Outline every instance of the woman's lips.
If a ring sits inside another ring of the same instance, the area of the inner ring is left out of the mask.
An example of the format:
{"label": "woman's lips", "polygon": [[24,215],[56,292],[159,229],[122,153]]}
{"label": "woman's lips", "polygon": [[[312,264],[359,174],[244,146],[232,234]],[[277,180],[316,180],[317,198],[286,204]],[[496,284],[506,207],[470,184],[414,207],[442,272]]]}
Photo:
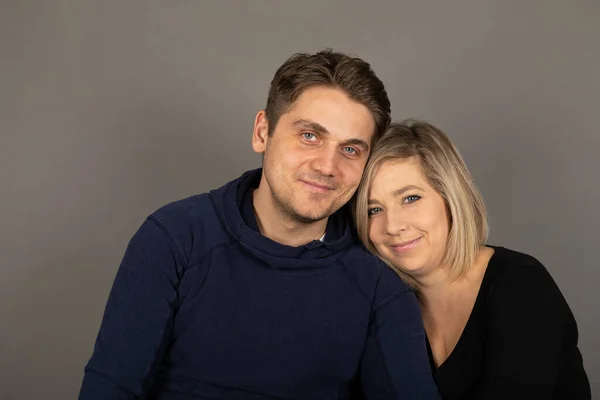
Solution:
{"label": "woman's lips", "polygon": [[414,248],[418,245],[421,239],[420,237],[409,241],[397,244],[390,245],[390,247],[394,252],[399,253],[404,253],[408,252]]}

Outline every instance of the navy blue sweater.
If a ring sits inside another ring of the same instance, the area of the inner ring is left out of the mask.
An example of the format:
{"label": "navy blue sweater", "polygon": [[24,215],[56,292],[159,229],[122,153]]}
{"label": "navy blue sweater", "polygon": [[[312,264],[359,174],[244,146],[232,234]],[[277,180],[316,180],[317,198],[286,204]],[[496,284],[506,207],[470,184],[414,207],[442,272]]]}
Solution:
{"label": "navy blue sweater", "polygon": [[352,382],[359,380],[368,399],[439,399],[429,365],[422,319],[414,294],[390,269],[359,246],[346,211],[342,209],[329,219],[326,240],[295,247],[279,244],[261,235],[257,230],[250,193],[259,183],[261,170],[254,170],[216,190],[169,204],[149,216],[130,242],[112,287],[92,357],[86,367],[79,399],[240,399],[255,400],[278,399],[350,399]]}

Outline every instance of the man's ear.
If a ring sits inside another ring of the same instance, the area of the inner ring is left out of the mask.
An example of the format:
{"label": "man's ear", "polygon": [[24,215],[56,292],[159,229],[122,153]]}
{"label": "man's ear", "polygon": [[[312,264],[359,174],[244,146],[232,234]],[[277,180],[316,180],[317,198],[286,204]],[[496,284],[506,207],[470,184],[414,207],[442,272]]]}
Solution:
{"label": "man's ear", "polygon": [[267,147],[269,126],[265,111],[262,110],[257,113],[255,120],[253,133],[252,138],[252,146],[253,150],[257,153],[264,153]]}

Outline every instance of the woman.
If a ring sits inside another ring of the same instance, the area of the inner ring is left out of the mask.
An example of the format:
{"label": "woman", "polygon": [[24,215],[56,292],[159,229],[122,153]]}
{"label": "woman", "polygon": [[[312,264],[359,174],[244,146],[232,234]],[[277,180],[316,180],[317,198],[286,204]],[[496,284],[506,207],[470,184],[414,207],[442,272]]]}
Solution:
{"label": "woman", "polygon": [[390,265],[407,282],[414,287],[421,307],[434,376],[444,399],[591,399],[590,388],[577,345],[578,331],[573,315],[555,283],[543,265],[533,257],[501,247],[485,245],[488,229],[484,203],[461,156],[445,134],[431,125],[423,122],[408,121],[391,125],[375,147],[366,168],[355,203],[355,216],[360,237],[368,249]]}

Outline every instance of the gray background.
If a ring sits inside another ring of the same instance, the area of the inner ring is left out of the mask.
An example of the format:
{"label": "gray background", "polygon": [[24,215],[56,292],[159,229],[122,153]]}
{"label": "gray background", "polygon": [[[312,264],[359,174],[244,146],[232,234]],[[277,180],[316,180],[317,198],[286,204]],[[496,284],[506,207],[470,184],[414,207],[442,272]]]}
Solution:
{"label": "gray background", "polygon": [[250,147],[253,118],[266,101],[267,87],[276,68],[292,53],[330,47],[359,55],[369,61],[387,86],[395,118],[414,117],[426,119],[449,133],[464,155],[488,203],[493,231],[491,242],[535,254],[553,274],[579,322],[581,348],[594,393],[600,393],[599,306],[597,288],[600,283],[597,236],[600,225],[600,137],[600,5],[597,0],[545,1],[392,1],[382,2],[305,0],[301,1],[0,1],[0,395],[1,399],[76,398],[85,364],[90,355],[110,287],[127,242],[148,213],[168,202],[216,187],[261,163]]}

